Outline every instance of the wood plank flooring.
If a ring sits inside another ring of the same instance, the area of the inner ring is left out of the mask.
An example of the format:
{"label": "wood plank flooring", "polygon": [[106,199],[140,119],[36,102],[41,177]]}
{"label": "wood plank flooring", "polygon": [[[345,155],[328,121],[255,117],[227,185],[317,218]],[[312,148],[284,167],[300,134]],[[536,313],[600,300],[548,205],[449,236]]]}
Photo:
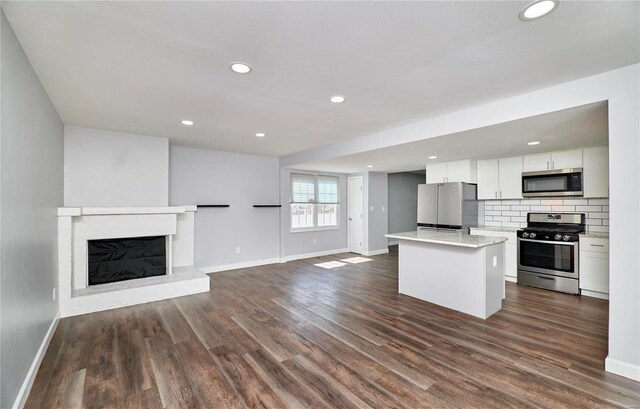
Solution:
{"label": "wood plank flooring", "polygon": [[60,320],[25,407],[30,408],[435,408],[571,408],[640,407],[640,384],[603,371],[607,349],[608,301],[572,296],[508,284],[503,309],[486,321],[397,294],[397,251],[387,255],[373,256],[370,261],[327,270],[313,265],[320,262],[341,260],[354,255],[346,254],[211,274],[211,292]]}

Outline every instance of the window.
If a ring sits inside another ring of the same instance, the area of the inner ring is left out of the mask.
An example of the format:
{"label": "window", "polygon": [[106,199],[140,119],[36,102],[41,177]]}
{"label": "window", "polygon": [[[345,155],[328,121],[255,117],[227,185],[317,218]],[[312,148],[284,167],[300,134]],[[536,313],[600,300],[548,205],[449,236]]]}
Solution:
{"label": "window", "polygon": [[303,230],[329,228],[338,226],[339,195],[338,188],[338,177],[330,176],[302,174],[291,174],[291,230]]}

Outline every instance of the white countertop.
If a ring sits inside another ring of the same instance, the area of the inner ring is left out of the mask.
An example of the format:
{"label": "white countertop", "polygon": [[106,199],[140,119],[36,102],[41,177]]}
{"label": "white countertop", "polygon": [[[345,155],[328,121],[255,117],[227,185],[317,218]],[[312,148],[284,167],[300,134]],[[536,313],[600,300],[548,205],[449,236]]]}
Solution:
{"label": "white countertop", "polygon": [[583,233],[579,234],[580,237],[595,238],[605,239],[609,239],[609,233],[605,232],[586,232],[588,233]]}
{"label": "white countertop", "polygon": [[443,231],[433,230],[419,230],[400,233],[387,234],[386,237],[401,240],[406,240],[455,246],[473,248],[479,248],[508,241],[507,238],[497,237],[491,237],[479,235],[471,235],[460,232]]}
{"label": "white countertop", "polygon": [[489,231],[508,232],[516,232],[521,229],[520,228],[514,227],[508,227],[488,226],[480,226],[476,227],[470,227],[470,229],[481,230]]}
{"label": "white countertop", "polygon": [[181,214],[187,212],[193,212],[197,211],[197,207],[194,205],[189,205],[185,206],[169,206],[147,207],[62,207],[58,208],[58,216],[71,216],[94,215],[115,215],[138,214]]}

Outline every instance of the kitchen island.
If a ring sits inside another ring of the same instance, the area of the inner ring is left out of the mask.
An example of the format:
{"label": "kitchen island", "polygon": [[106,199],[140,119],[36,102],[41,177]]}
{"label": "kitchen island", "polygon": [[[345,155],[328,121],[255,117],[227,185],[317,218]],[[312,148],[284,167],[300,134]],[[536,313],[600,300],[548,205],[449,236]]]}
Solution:
{"label": "kitchen island", "polygon": [[485,319],[501,309],[505,285],[504,255],[506,238],[464,234],[460,232],[429,230],[419,230],[401,233],[387,234],[386,237],[399,240],[399,292],[419,299],[481,318]]}

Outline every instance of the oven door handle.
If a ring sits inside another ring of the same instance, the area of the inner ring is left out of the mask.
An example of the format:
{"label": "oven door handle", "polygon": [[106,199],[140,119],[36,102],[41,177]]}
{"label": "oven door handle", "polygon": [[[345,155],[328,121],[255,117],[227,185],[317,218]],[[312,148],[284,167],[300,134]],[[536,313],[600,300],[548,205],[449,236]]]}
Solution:
{"label": "oven door handle", "polygon": [[572,242],[552,241],[548,241],[534,240],[530,239],[518,238],[518,241],[531,242],[548,244],[561,245],[570,246],[574,246],[578,243],[576,242]]}

